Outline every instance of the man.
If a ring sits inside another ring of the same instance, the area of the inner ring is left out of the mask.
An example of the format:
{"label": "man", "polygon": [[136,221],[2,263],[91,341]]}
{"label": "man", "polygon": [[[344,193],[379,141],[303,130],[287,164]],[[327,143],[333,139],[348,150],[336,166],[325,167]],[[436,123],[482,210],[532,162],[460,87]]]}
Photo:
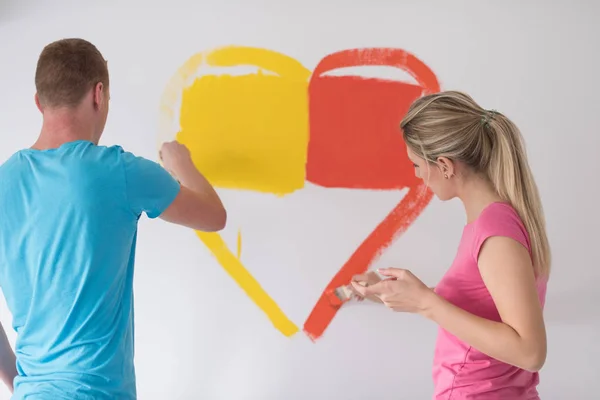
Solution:
{"label": "man", "polygon": [[65,39],[48,44],[40,55],[35,76],[36,92],[35,101],[44,118],[41,132],[34,146],[16,153],[0,167],[0,283],[13,318],[13,325],[17,334],[16,360],[2,329],[0,333],[0,377],[14,392],[13,399],[44,400],[75,399],[135,399],[134,342],[132,282],[138,219],[142,213],[197,230],[218,231],[226,225],[226,212],[216,192],[194,166],[187,148],[175,142],[163,144],[160,155],[166,170],[156,163],[133,155],[116,146],[106,147],[98,145],[107,117],[109,106],[109,76],[106,62],[94,45],[82,39]]}

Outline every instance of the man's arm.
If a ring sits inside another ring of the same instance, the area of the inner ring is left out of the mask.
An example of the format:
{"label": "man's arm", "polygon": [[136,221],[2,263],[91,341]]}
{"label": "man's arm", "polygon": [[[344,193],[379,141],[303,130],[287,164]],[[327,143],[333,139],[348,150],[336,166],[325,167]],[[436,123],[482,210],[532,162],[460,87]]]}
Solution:
{"label": "man's arm", "polygon": [[155,162],[141,157],[137,157],[130,153],[125,153],[122,158],[125,172],[126,194],[132,211],[138,215],[145,212],[150,219],[159,217],[169,222],[202,231],[218,231],[224,228],[226,221],[226,212],[218,195],[210,184],[194,166],[187,148],[176,142],[170,142],[162,146],[161,155],[165,168]]}
{"label": "man's arm", "polygon": [[5,383],[12,393],[13,391],[13,383],[14,379],[18,374],[16,368],[16,358],[13,350],[9,342],[4,329],[0,322],[0,379]]}
{"label": "man's arm", "polygon": [[225,227],[227,216],[226,211],[218,195],[210,184],[206,179],[195,167],[191,161],[179,172],[177,176],[181,184],[181,190],[175,199],[165,211],[160,216],[163,220],[188,227],[193,229],[207,232],[218,231]]}

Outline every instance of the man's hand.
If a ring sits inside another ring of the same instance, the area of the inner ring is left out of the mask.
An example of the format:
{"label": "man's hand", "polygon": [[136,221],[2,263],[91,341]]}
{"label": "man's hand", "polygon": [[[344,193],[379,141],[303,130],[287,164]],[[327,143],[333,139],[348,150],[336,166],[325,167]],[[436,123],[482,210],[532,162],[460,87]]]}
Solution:
{"label": "man's hand", "polygon": [[200,231],[213,232],[222,230],[226,226],[227,214],[220,198],[212,186],[194,165],[190,152],[186,146],[175,141],[163,143],[160,152],[160,156],[165,168],[181,185],[181,190],[171,205],[162,213],[161,218],[169,222],[189,227]]}
{"label": "man's hand", "polygon": [[189,149],[184,145],[176,141],[169,142],[165,142],[161,147],[159,154],[160,157],[166,170],[170,172],[176,179],[180,180],[181,176],[194,167]]}

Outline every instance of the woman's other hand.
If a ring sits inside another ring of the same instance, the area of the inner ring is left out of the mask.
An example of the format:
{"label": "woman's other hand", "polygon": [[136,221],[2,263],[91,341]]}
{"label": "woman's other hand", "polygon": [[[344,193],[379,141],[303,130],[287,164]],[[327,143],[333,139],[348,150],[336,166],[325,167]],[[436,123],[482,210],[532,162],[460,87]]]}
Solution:
{"label": "woman's other hand", "polygon": [[355,292],[360,296],[364,298],[375,298],[394,311],[401,312],[420,313],[426,310],[431,302],[437,297],[433,290],[428,287],[420,280],[408,270],[396,268],[387,268],[385,269],[379,269],[380,274],[392,278],[376,282],[372,284],[362,285],[360,279],[353,279],[352,286]]}

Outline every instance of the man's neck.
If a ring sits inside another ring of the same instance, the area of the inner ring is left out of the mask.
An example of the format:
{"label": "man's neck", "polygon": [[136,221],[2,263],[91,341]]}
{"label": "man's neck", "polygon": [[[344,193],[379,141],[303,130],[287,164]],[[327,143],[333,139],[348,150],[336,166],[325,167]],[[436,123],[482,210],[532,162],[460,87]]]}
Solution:
{"label": "man's neck", "polygon": [[57,148],[66,143],[79,140],[84,140],[93,141],[94,135],[92,126],[82,118],[78,118],[76,114],[58,113],[56,114],[44,115],[44,119],[41,131],[37,140],[30,148],[40,150]]}

